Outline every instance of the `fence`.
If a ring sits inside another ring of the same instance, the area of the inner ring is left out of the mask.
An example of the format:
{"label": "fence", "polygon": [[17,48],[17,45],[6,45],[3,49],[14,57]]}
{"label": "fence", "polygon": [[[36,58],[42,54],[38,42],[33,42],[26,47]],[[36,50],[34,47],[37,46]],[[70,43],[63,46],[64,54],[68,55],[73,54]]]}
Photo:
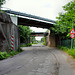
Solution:
{"label": "fence", "polygon": [[[61,46],[65,46],[66,47],[71,48],[71,39],[67,39],[65,40],[61,40]],[[73,39],[73,49],[75,46],[75,39]]]}

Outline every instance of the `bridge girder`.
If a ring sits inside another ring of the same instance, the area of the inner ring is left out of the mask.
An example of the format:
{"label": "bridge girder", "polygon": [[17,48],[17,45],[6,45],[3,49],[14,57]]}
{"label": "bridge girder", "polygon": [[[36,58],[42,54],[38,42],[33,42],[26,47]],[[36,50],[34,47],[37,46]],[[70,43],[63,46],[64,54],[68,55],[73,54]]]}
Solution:
{"label": "bridge girder", "polygon": [[23,25],[27,26],[38,27],[42,28],[51,29],[49,28],[55,26],[52,24],[56,24],[57,23],[53,20],[49,20],[51,19],[44,18],[37,16],[29,14],[19,12],[10,10],[2,10],[5,11],[7,13],[16,15],[18,19],[18,25]]}

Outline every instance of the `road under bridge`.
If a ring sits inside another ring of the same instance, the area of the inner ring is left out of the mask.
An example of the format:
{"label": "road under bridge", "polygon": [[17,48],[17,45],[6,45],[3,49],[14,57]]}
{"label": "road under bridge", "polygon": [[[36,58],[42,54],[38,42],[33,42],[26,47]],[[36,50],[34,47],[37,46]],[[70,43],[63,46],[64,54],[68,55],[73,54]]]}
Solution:
{"label": "road under bridge", "polygon": [[[0,49],[4,49],[2,50],[7,49],[8,49],[9,46],[10,48],[10,44],[13,45],[13,49],[17,50],[18,46],[20,43],[19,39],[20,41],[19,35],[20,37],[18,30],[18,25],[21,25],[33,27],[37,27],[49,29],[49,31],[47,35],[45,36],[46,44],[47,46],[54,47],[56,46],[56,37],[54,33],[52,33],[50,28],[55,26],[53,25],[57,23],[53,20],[48,19],[33,15],[20,12],[9,10],[2,10],[6,13],[1,13],[0,11],[0,22],[1,28],[0,26],[1,30],[0,28],[2,38],[1,39],[2,41],[6,40],[4,41],[7,42],[8,47],[7,47],[4,45],[5,43],[1,42],[0,45],[1,43],[0,48]],[[11,44],[11,39],[13,42],[13,44]],[[4,39],[2,39],[3,37]],[[15,16],[12,16],[13,15]],[[12,37],[14,38],[11,38]]]}
{"label": "road under bridge", "polygon": [[2,10],[4,11],[10,15],[11,15],[11,14],[16,15],[12,17],[12,15],[11,18],[13,22],[14,23],[15,23],[14,20],[15,17],[16,24],[19,25],[29,26],[33,27],[37,27],[49,29],[49,31],[48,36],[47,34],[45,41],[46,39],[46,45],[48,46],[55,47],[56,45],[56,37],[54,33],[52,33],[50,28],[55,26],[53,25],[57,23],[55,21],[50,19],[44,18],[37,16],[33,15],[20,12],[9,10]]}

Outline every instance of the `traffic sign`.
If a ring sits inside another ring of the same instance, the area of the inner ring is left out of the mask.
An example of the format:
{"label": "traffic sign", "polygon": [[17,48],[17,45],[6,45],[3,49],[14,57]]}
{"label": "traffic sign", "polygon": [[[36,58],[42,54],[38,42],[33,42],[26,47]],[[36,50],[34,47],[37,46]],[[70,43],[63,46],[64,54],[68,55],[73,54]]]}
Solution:
{"label": "traffic sign", "polygon": [[74,38],[74,34],[71,34],[70,37],[73,38]]}
{"label": "traffic sign", "polygon": [[75,34],[75,32],[73,28],[72,29],[70,32],[70,34]]}

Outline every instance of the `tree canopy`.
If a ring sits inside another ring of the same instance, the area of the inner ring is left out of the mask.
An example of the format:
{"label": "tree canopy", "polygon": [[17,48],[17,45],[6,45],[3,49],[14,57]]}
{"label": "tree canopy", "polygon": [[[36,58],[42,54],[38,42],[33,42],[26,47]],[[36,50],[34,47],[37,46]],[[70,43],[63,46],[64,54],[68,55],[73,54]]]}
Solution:
{"label": "tree canopy", "polygon": [[27,26],[19,25],[20,37],[21,44],[22,43],[28,44],[28,38],[30,37],[31,31],[30,27]]}
{"label": "tree canopy", "polygon": [[59,17],[56,17],[57,21],[56,20],[57,24],[54,25],[54,29],[53,27],[52,29],[55,33],[60,35],[66,33],[66,36],[70,37],[69,31],[70,32],[72,28],[72,24],[74,29],[75,27],[75,0],[74,0],[70,2],[64,6],[63,5],[63,10],[64,8],[65,13],[61,13],[60,12]]}

